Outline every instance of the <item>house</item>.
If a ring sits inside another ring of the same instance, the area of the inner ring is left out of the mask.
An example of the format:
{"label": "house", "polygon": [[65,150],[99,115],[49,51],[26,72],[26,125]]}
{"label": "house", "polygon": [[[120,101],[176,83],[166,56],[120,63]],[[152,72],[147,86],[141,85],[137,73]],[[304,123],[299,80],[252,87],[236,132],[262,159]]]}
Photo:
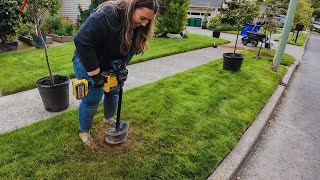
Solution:
{"label": "house", "polygon": [[208,9],[209,9],[208,15],[210,16],[214,16],[220,13],[222,7],[224,7],[224,0],[191,0],[191,3],[189,7],[188,13],[188,17],[199,18],[203,18]]}
{"label": "house", "polygon": [[77,20],[77,16],[81,14],[80,13],[78,8],[79,4],[83,10],[88,9],[89,5],[91,4],[91,0],[61,0],[62,6],[61,4],[60,13],[61,13],[66,17],[70,19],[72,22],[76,23]]}

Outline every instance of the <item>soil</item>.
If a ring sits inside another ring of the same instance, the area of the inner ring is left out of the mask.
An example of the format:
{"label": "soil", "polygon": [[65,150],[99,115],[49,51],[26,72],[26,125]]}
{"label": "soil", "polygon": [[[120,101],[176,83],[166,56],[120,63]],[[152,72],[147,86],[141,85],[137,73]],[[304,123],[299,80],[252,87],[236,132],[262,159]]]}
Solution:
{"label": "soil", "polygon": [[98,152],[102,153],[111,154],[115,155],[125,153],[132,150],[136,145],[137,147],[138,143],[139,139],[134,131],[129,131],[129,135],[127,140],[124,142],[120,144],[116,145],[107,144],[104,139],[105,137],[105,132],[106,128],[113,127],[112,125],[107,124],[102,121],[101,121],[98,126],[100,127],[96,130],[94,131],[92,131],[92,136],[96,144],[96,146],[95,151]]}
{"label": "soil", "polygon": [[[69,80],[70,79],[66,76],[56,75],[53,76],[54,84],[57,85],[63,84]],[[45,85],[51,86],[49,85],[51,85],[50,76],[46,77],[45,77],[37,81],[38,84],[46,86]]]}
{"label": "soil", "polygon": [[[232,53],[234,49],[234,45],[229,45],[223,44],[225,45],[219,45],[225,48],[227,48],[231,50],[232,50]],[[245,50],[247,50],[243,47],[239,47],[237,46],[236,50],[238,51]]]}

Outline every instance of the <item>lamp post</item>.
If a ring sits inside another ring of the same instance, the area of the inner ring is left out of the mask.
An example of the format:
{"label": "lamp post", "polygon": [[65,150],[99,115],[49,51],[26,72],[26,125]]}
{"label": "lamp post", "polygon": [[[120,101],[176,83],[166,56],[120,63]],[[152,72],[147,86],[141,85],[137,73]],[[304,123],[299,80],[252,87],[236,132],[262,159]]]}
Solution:
{"label": "lamp post", "polygon": [[278,72],[278,69],[280,64],[283,57],[284,52],[287,42],[287,41],[291,28],[294,19],[297,3],[298,0],[290,0],[289,6],[286,18],[279,43],[278,50],[277,48],[276,53],[273,59],[273,62],[271,68],[274,71]]}

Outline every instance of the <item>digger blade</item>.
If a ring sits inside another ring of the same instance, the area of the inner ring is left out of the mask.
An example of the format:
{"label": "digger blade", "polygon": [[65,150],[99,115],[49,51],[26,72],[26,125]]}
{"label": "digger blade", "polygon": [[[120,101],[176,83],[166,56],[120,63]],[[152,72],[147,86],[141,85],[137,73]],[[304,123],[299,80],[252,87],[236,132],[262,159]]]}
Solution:
{"label": "digger blade", "polygon": [[120,124],[118,128],[107,128],[106,131],[105,141],[109,144],[119,144],[125,141],[126,141],[128,135],[128,131],[129,123],[126,121],[120,121]]}

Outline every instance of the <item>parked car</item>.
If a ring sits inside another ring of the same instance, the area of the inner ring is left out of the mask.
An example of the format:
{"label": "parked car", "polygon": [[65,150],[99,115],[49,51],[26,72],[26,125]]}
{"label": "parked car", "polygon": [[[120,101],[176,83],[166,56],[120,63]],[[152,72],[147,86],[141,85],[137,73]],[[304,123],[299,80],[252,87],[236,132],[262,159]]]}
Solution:
{"label": "parked car", "polygon": [[286,16],[284,15],[280,15],[276,17],[274,17],[275,22],[276,21],[279,22],[281,28],[282,26],[283,28],[286,18]]}

